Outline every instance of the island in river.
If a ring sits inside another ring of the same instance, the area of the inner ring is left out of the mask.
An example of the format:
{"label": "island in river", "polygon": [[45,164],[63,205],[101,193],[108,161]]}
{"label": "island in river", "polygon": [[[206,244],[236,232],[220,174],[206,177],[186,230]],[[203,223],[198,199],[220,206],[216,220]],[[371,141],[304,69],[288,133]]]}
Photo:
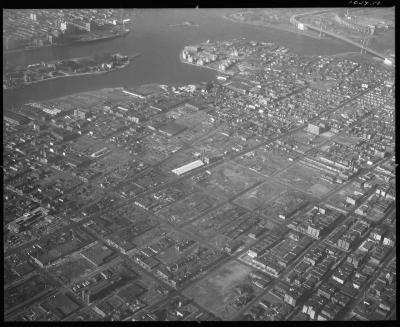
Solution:
{"label": "island in river", "polygon": [[125,56],[118,53],[113,54],[109,54],[89,56],[88,57],[74,58],[48,62],[43,62],[35,64],[31,64],[26,66],[18,66],[9,68],[5,67],[5,72],[3,78],[3,89],[16,89],[28,86],[32,84],[58,78],[92,74],[99,74],[118,70],[124,68],[129,65],[132,59],[138,56],[138,54],[131,56]]}

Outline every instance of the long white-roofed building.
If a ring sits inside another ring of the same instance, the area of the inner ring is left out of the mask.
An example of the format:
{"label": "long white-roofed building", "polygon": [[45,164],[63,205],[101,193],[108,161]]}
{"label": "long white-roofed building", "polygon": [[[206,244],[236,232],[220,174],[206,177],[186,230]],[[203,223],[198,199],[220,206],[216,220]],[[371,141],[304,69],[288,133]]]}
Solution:
{"label": "long white-roofed building", "polygon": [[179,176],[185,173],[202,166],[204,165],[203,161],[199,160],[197,160],[180,167],[173,170],[171,171],[174,173],[178,175]]}

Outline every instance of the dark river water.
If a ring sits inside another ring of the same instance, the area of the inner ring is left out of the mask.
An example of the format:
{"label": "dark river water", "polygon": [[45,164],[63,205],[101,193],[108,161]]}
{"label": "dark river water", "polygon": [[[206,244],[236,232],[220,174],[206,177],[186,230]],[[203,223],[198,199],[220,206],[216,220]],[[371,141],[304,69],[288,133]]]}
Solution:
{"label": "dark river water", "polygon": [[[8,54],[2,59],[11,65],[20,65],[67,58],[87,56],[99,53],[107,53],[119,52],[125,55],[141,54],[127,68],[106,74],[89,76],[80,76],[48,81],[17,90],[8,90],[3,92],[3,103],[5,108],[27,102],[44,100],[74,93],[108,87],[126,86],[130,87],[149,83],[172,84],[186,84],[212,80],[217,72],[210,70],[180,63],[178,54],[185,45],[201,43],[207,40],[211,41],[245,37],[250,40],[272,42],[289,48],[293,51],[302,55],[321,55],[352,51],[358,49],[339,40],[329,39],[316,39],[294,33],[269,28],[253,26],[246,24],[232,22],[222,17],[225,13],[233,11],[228,9],[162,9],[137,10],[131,31],[127,36],[111,40],[66,47],[54,47]],[[192,21],[200,26],[171,27],[168,25],[179,24],[185,21]]]}

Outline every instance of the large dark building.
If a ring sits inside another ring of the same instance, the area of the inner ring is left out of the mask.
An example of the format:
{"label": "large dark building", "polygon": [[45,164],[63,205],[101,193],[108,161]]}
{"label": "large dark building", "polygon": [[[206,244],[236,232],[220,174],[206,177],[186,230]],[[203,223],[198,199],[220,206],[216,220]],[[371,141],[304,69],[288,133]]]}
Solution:
{"label": "large dark building", "polygon": [[30,121],[30,119],[24,116],[10,111],[6,111],[4,114],[4,120],[12,124],[19,125],[24,125],[29,123]]}

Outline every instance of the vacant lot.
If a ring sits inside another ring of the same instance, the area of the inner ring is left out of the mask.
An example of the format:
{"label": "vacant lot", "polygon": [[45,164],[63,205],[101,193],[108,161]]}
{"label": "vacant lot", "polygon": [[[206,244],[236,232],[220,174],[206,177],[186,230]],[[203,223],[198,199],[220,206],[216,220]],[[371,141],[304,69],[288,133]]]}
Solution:
{"label": "vacant lot", "polygon": [[251,210],[258,208],[268,202],[275,197],[282,193],[287,187],[284,186],[275,181],[271,180],[267,180],[266,182],[248,191],[242,195],[234,201],[237,204],[245,207]]}
{"label": "vacant lot", "polygon": [[351,205],[346,203],[346,199],[348,195],[349,196],[353,195],[355,191],[359,190],[355,185],[351,183],[339,191],[330,196],[326,203],[328,203],[340,209],[348,211],[352,206]]}
{"label": "vacant lot", "polygon": [[334,80],[328,80],[322,81],[324,80],[320,80],[315,82],[310,82],[310,87],[314,89],[323,90],[328,90],[331,88],[336,86],[337,84],[338,83]]}
{"label": "vacant lot", "polygon": [[301,190],[309,194],[317,197],[321,197],[332,189],[333,187],[332,185],[322,180],[320,173],[316,170],[297,163],[292,166],[278,174],[277,179],[299,190]]}
{"label": "vacant lot", "polygon": [[309,150],[314,147],[318,146],[322,143],[327,140],[327,137],[322,136],[322,134],[319,136],[308,132],[307,127],[303,130],[301,130],[292,135],[289,136],[284,139],[286,143],[287,143],[296,147],[296,151],[300,153],[303,153]]}
{"label": "vacant lot", "polygon": [[164,160],[168,158],[172,154],[181,149],[182,147],[181,145],[173,143],[169,138],[159,134],[153,132],[153,134],[144,138],[145,150],[141,155],[141,159],[146,162],[152,165]]}
{"label": "vacant lot", "polygon": [[104,173],[108,172],[124,164],[129,162],[130,158],[129,154],[120,150],[116,150],[103,157],[96,161],[96,162],[93,166],[98,169],[102,171]]}
{"label": "vacant lot", "polygon": [[224,196],[225,198],[229,198],[239,193],[253,185],[259,182],[263,181],[263,178],[247,169],[239,166],[232,163],[228,163],[217,167],[211,171],[211,175],[205,180],[201,181],[198,185],[209,191],[213,193],[217,196]]}
{"label": "vacant lot", "polygon": [[227,203],[194,221],[186,227],[189,231],[208,239],[216,235],[218,231],[226,225],[232,222],[247,212],[245,209],[229,203]]}
{"label": "vacant lot", "polygon": [[162,209],[155,214],[160,217],[176,225],[187,222],[195,217],[199,214],[211,208],[216,204],[217,200],[216,198],[201,192],[197,192],[192,194],[186,198]]}
{"label": "vacant lot", "polygon": [[309,195],[299,191],[291,189],[287,189],[286,191],[282,192],[279,196],[275,198],[271,201],[265,204],[260,208],[261,213],[268,218],[279,219],[283,219],[278,216],[281,215],[287,219],[296,211],[301,209],[301,208],[309,203],[315,199]]}
{"label": "vacant lot", "polygon": [[265,149],[261,148],[263,149],[258,149],[242,156],[235,160],[236,162],[245,167],[247,167],[260,173],[264,175],[270,175],[281,169],[287,167],[290,163],[288,160],[281,156],[278,152]]}
{"label": "vacant lot", "polygon": [[72,147],[78,151],[85,152],[83,151],[88,150],[88,152],[92,153],[104,147],[104,145],[103,141],[94,139],[89,137],[89,136],[84,135],[75,140],[75,141],[72,146]]}
{"label": "vacant lot", "polygon": [[145,232],[134,239],[134,243],[136,244],[137,248],[141,248],[156,241],[156,239],[159,239],[163,234],[167,234],[171,232],[172,230],[169,226],[165,225],[158,225],[150,230]]}
{"label": "vacant lot", "polygon": [[161,286],[163,289],[164,287],[161,282],[157,282],[152,278],[149,277],[145,275],[141,275],[139,279],[134,282],[146,289],[146,292],[142,295],[140,295],[140,299],[145,303],[148,305],[152,305],[156,302],[161,300],[167,296],[167,294],[163,295],[159,293],[156,289]]}
{"label": "vacant lot", "polygon": [[64,283],[69,283],[75,279],[87,274],[91,272],[95,267],[94,265],[84,258],[79,255],[77,255],[72,258],[64,261],[60,264],[52,267],[49,270],[50,274],[54,275],[57,279]]}
{"label": "vacant lot", "polygon": [[237,312],[237,310],[233,309],[230,304],[237,295],[235,291],[235,287],[240,285],[245,287],[254,293],[259,292],[259,290],[255,290],[249,283],[248,275],[253,269],[240,263],[235,261],[231,261],[202,280],[184,291],[184,295],[194,299],[198,303],[206,309],[223,319],[228,320],[233,318]]}
{"label": "vacant lot", "polygon": [[339,135],[335,140],[335,142],[348,146],[350,146],[355,145],[359,143],[360,139],[359,137],[356,137],[348,135]]}

